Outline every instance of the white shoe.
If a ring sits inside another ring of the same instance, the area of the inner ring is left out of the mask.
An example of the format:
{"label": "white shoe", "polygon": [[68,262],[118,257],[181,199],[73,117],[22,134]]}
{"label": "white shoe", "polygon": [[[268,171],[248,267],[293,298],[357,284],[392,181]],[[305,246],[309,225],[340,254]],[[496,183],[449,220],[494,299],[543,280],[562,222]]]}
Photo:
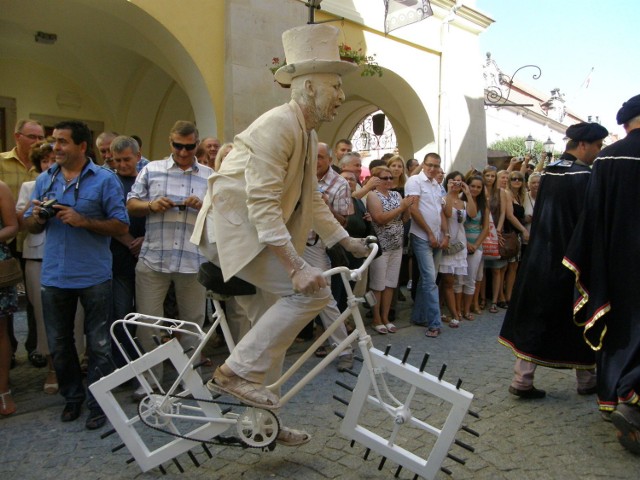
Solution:
{"label": "white shoe", "polygon": [[409,280],[406,286],[407,290],[411,291],[412,289],[412,280]]}

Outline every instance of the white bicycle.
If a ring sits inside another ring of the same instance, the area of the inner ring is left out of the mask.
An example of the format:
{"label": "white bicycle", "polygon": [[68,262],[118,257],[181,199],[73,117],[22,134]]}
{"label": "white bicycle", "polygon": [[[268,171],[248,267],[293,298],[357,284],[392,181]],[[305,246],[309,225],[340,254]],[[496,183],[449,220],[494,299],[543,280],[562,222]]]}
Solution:
{"label": "white bicycle", "polygon": [[[117,431],[123,442],[113,448],[114,452],[126,447],[133,455],[126,463],[137,462],[143,472],[158,467],[163,474],[172,463],[182,473],[184,468],[177,457],[185,453],[197,467],[204,459],[213,457],[211,449],[217,445],[260,448],[266,451],[274,449],[281,424],[275,412],[249,407],[232,398],[213,395],[205,386],[198,372],[200,354],[217,327],[221,328],[230,351],[235,346],[222,308],[218,300],[213,299],[212,326],[205,332],[196,324],[180,320],[132,314],[114,323],[111,335],[117,327],[153,328],[174,338],[149,352],[143,352],[128,328],[123,328],[137,358],[129,358],[123,345],[117,345],[129,363],[91,385],[90,389],[114,428],[102,435],[104,439]],[[353,332],[280,397],[283,406],[352,343],[357,341],[362,367],[359,373],[347,371],[358,379],[353,387],[342,381],[335,382],[352,395],[349,400],[334,396],[337,401],[346,406],[346,412],[334,412],[341,418],[340,433],[351,441],[352,448],[357,442],[365,446],[364,460],[374,452],[382,456],[378,469],[382,469],[388,459],[397,463],[396,478],[403,467],[426,479],[433,479],[440,469],[450,475],[451,470],[441,465],[448,458],[463,465],[466,461],[449,452],[453,444],[470,452],[475,449],[455,437],[460,430],[477,437],[477,432],[462,424],[467,413],[478,416],[468,410],[474,395],[460,388],[461,380],[455,386],[443,380],[446,364],[435,376],[425,371],[429,355],[425,353],[419,369],[407,363],[410,347],[406,349],[401,360],[390,355],[390,345],[384,352],[375,348],[366,330],[358,305],[375,302],[371,293],[360,299],[355,296],[349,282],[359,280],[377,254],[378,246],[373,238],[369,243],[371,251],[361,267],[353,271],[345,267],[331,268],[324,276],[340,275],[347,293],[347,309],[299,358],[270,389],[279,391],[335,330],[351,316],[356,327]],[[119,402],[114,391],[134,378],[140,383],[148,394],[136,406]],[[175,379],[166,389],[151,368],[168,360],[175,371]],[[196,349],[190,352],[184,351],[175,335],[196,335],[200,340]]]}

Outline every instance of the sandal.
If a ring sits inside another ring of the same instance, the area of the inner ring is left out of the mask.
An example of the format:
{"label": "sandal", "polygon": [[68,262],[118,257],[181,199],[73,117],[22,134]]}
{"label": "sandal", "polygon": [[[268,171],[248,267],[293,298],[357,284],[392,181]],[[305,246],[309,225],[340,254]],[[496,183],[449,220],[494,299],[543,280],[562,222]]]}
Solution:
{"label": "sandal", "polygon": [[384,325],[372,325],[373,329],[378,333],[382,335],[389,333],[386,326]]}
{"label": "sandal", "polygon": [[475,320],[475,316],[470,312],[466,312],[468,313],[463,314],[463,318],[464,318],[469,321],[473,321]]}
{"label": "sandal", "polygon": [[58,393],[59,387],[55,370],[49,370],[49,371],[45,380],[43,389],[45,394],[53,395]]}
{"label": "sandal", "polygon": [[392,323],[388,323],[383,326],[387,328],[388,333],[392,333],[392,334],[397,332],[397,327]]}
{"label": "sandal", "polygon": [[450,320],[449,325],[450,328],[458,328],[459,326],[460,321],[457,319],[454,318]]}
{"label": "sandal", "polygon": [[15,403],[11,395],[11,389],[3,393],[0,393],[0,416],[7,416],[12,414],[16,412],[17,408]]}
{"label": "sandal", "polygon": [[279,397],[262,385],[257,383],[251,382],[237,375],[227,376],[217,367],[213,375],[212,379],[208,381],[206,385],[209,390],[213,392],[220,392],[225,393],[237,398],[247,405],[268,410],[275,410],[280,408],[280,404]]}
{"label": "sandal", "polygon": [[315,353],[314,353],[316,357],[323,358],[327,356],[328,354],[327,350],[325,346],[321,346],[316,349]]}
{"label": "sandal", "polygon": [[276,442],[281,445],[291,447],[302,445],[308,443],[311,439],[311,435],[306,432],[307,431],[291,429],[287,427],[281,427],[276,439]]}
{"label": "sandal", "polygon": [[425,336],[429,338],[434,338],[438,337],[440,333],[440,329],[438,328],[430,328],[426,330]]}
{"label": "sandal", "polygon": [[497,306],[503,309],[507,309],[509,307],[509,303],[505,301],[501,302],[499,302],[498,301]]}
{"label": "sandal", "polygon": [[496,313],[498,312],[498,308],[496,304],[494,303],[493,303],[490,308],[489,311],[491,313]]}

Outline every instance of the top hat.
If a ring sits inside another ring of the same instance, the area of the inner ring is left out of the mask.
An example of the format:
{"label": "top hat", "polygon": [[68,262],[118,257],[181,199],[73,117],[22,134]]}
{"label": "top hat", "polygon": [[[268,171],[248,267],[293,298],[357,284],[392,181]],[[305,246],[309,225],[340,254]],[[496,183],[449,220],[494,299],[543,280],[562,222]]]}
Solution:
{"label": "top hat", "polygon": [[339,30],[335,27],[324,24],[311,24],[293,28],[284,32],[282,38],[287,64],[278,69],[275,74],[275,80],[281,84],[287,85],[291,84],[293,78],[306,74],[317,73],[334,73],[340,75],[344,75],[358,69],[356,64],[340,60],[338,44]]}

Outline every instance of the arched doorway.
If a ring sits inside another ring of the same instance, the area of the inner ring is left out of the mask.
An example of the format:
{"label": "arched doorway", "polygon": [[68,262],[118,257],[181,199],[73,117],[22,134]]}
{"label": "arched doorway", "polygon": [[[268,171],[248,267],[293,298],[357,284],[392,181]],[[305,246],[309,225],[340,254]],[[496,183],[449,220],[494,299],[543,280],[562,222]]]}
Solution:
{"label": "arched doorway", "polygon": [[[17,117],[74,118],[101,124],[105,129],[142,136],[144,154],[151,158],[161,158],[168,152],[167,137],[170,126],[178,119],[195,120],[203,133],[215,134],[217,123],[213,103],[201,73],[187,51],[165,27],[142,9],[125,0],[98,2],[90,0],[66,0],[62,9],[60,3],[43,0],[30,0],[27,9],[22,1],[11,0],[3,2],[0,24],[0,69],[13,74],[0,76],[0,96],[16,98]],[[51,44],[34,41],[35,32],[43,31],[57,35],[57,40]]]}

